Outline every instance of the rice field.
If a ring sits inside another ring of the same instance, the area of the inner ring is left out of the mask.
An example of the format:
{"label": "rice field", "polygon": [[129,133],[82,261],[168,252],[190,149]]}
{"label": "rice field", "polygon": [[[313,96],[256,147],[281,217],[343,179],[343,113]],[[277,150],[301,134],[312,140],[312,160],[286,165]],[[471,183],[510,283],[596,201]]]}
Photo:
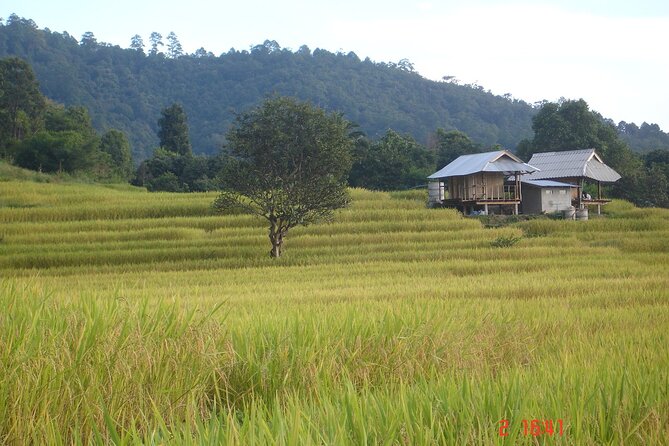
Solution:
{"label": "rice field", "polygon": [[[245,215],[216,215],[209,207],[216,194],[149,193],[132,187],[4,180],[0,190],[0,444],[320,444],[653,445],[669,444],[669,209],[638,209],[623,201],[606,206],[606,216],[585,222],[535,219],[492,230],[449,209],[426,209],[422,193],[383,193],[352,189],[352,206],[337,213],[334,221],[290,231],[282,259],[271,261],[264,222]],[[507,248],[493,242],[506,238],[520,240]]]}

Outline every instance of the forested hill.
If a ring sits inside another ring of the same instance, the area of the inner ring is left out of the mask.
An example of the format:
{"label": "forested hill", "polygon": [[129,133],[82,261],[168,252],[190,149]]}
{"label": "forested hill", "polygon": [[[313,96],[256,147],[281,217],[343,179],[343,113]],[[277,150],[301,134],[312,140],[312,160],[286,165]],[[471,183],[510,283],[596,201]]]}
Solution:
{"label": "forested hill", "polygon": [[0,29],[0,57],[19,56],[32,65],[44,94],[51,99],[67,105],[83,105],[89,109],[95,127],[99,130],[116,128],[128,133],[136,159],[146,158],[157,145],[156,124],[162,109],[173,102],[182,103],[188,115],[194,151],[201,153],[215,153],[235,115],[272,94],[289,95],[312,102],[329,110],[341,112],[372,138],[380,137],[388,128],[413,135],[419,142],[426,143],[437,128],[458,129],[468,134],[473,140],[485,145],[498,144],[513,149],[519,141],[532,135],[531,120],[535,110],[527,103],[493,95],[476,86],[464,86],[427,80],[414,72],[410,63],[386,64],[359,59],[354,53],[336,54],[318,49],[312,51],[304,46],[295,52],[282,48],[272,40],[246,51],[231,50],[219,57],[200,49],[196,54],[168,57],[161,53],[146,55],[143,50],[125,49],[98,42],[90,32],[78,40],[68,34],[39,29],[33,21],[12,16]]}
{"label": "forested hill", "polygon": [[[66,32],[60,33],[39,29],[33,21],[12,15],[6,22],[0,21],[0,57],[17,56],[30,63],[46,96],[65,105],[82,105],[87,107],[98,132],[114,128],[124,131],[130,140],[136,161],[147,158],[158,144],[156,133],[160,110],[176,101],[182,103],[188,116],[193,149],[197,153],[216,154],[236,113],[247,109],[272,94],[287,95],[310,101],[331,111],[341,112],[371,138],[378,138],[389,129],[410,135],[425,145],[437,128],[460,130],[482,146],[498,144],[513,150],[519,141],[532,136],[531,119],[537,110],[525,102],[491,94],[479,86],[466,86],[427,80],[415,72],[408,60],[397,63],[376,63],[367,59],[361,60],[353,53],[333,53],[319,49],[311,50],[305,46],[294,52],[280,47],[276,41],[267,41],[246,51],[231,50],[217,57],[201,48],[193,54],[182,54],[176,39],[155,51],[143,47],[141,40],[132,42],[135,49],[125,49],[97,41],[93,33],[87,33],[78,40]],[[655,124],[622,122],[617,125],[618,132],[633,150],[640,152],[669,148],[669,136]]]}

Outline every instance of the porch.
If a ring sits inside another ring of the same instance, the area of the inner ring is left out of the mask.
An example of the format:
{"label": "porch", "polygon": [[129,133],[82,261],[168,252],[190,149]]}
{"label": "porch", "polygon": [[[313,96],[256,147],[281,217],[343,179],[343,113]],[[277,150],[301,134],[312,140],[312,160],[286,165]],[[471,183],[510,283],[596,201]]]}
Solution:
{"label": "porch", "polygon": [[[470,215],[476,211],[481,211],[486,215],[490,214],[491,209],[499,208],[498,214],[511,213],[518,216],[519,212],[520,199],[506,199],[502,198],[496,199],[489,198],[475,199],[467,200],[456,198],[454,199],[446,199],[442,201],[441,206],[455,208],[462,212],[465,215]],[[505,213],[503,208],[510,208],[510,211],[507,209]]]}
{"label": "porch", "polygon": [[512,184],[505,183],[503,174],[495,173],[482,173],[468,176],[449,178],[447,183],[449,198],[443,200],[443,205],[457,208],[467,215],[479,210],[486,214],[490,212],[490,206],[500,207],[498,212],[502,213],[502,206],[511,206],[514,214],[518,214],[518,207],[522,199],[520,183],[514,180]]}
{"label": "porch", "polygon": [[486,202],[508,202],[512,203],[521,199],[520,194],[520,188],[516,185],[507,185],[503,184],[489,185],[484,184],[474,184],[467,187],[460,184],[457,190],[453,191],[449,189],[449,193],[454,199],[458,199],[462,201],[471,201],[483,203]]}
{"label": "porch", "polygon": [[572,196],[572,205],[577,209],[585,207],[597,206],[597,215],[601,215],[601,206],[611,202],[611,200],[603,198],[602,191],[602,183],[599,181],[596,182],[597,186],[596,196],[593,197],[583,191],[586,183],[585,179],[579,179],[578,186],[575,190],[575,195]]}
{"label": "porch", "polygon": [[582,198],[578,199],[572,199],[572,205],[577,209],[584,207],[597,206],[597,215],[601,215],[601,206],[609,203],[612,201],[609,199],[597,198],[587,199]]}

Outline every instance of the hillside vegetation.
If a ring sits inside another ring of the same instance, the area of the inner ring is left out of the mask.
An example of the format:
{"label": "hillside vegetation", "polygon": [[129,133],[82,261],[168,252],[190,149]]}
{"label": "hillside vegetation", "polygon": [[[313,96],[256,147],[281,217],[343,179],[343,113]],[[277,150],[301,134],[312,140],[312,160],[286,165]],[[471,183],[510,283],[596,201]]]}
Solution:
{"label": "hillside vegetation", "polygon": [[[268,40],[247,50],[232,49],[217,56],[201,48],[193,54],[184,54],[179,51],[153,52],[134,37],[131,45],[136,49],[125,49],[97,41],[91,31],[80,38],[39,28],[32,20],[11,15],[4,24],[0,22],[0,58],[14,56],[24,59],[34,68],[43,93],[51,99],[69,106],[85,106],[88,110],[99,133],[118,128],[129,136],[135,161],[148,158],[159,143],[155,133],[160,110],[175,102],[182,102],[190,120],[192,142],[196,154],[213,154],[218,151],[235,114],[256,105],[269,95],[286,95],[309,101],[325,109],[343,113],[345,118],[354,122],[372,139],[379,138],[389,129],[410,135],[422,144],[431,144],[431,135],[439,128],[462,131],[483,147],[498,144],[513,150],[521,140],[531,136],[531,119],[536,111],[534,107],[507,94],[503,97],[492,94],[479,85],[461,85],[451,82],[436,82],[421,77],[407,60],[386,63],[360,59],[355,53],[335,53],[303,46],[294,51]],[[669,136],[655,124],[619,122],[616,129],[634,151],[669,150]]]}
{"label": "hillside vegetation", "polygon": [[149,157],[158,142],[155,132],[160,110],[174,102],[182,103],[188,115],[193,146],[196,153],[216,153],[235,114],[258,104],[268,95],[276,94],[293,96],[313,103],[330,111],[342,112],[346,118],[357,123],[372,138],[380,137],[389,129],[410,134],[424,144],[437,128],[459,129],[483,145],[499,144],[512,148],[522,139],[531,136],[531,117],[535,112],[528,104],[488,93],[480,87],[430,81],[412,71],[410,64],[390,64],[361,60],[353,53],[332,53],[325,50],[303,47],[294,52],[269,41],[248,50],[232,50],[219,56],[204,52],[170,59],[161,53],[147,56],[143,51],[122,48],[98,42],[90,35],[80,42],[69,34],[38,29],[34,22],[13,16],[0,29],[0,57],[16,56],[27,60],[35,71],[43,93],[51,99],[67,105],[82,105],[88,109],[99,132],[114,128],[124,131],[129,136],[136,160]]}
{"label": "hillside vegetation", "polygon": [[[669,378],[669,210],[638,209],[620,200],[607,206],[608,217],[582,222],[538,219],[492,230],[449,209],[426,210],[424,194],[416,192],[383,193],[352,189],[352,207],[338,212],[334,222],[294,230],[280,261],[266,259],[266,229],[260,221],[244,215],[214,215],[210,206],[216,194],[150,193],[130,186],[33,183],[13,180],[0,182],[0,366],[0,428],[0,443],[68,444],[101,441],[173,444],[532,444],[550,439],[523,434],[522,419],[563,420],[564,434],[553,433],[551,444],[669,444]],[[501,419],[510,420],[509,437],[498,436]],[[507,248],[501,241],[521,239]]]}
{"label": "hillside vegetation", "polygon": [[12,165],[0,160],[0,182],[15,180],[41,182],[51,182],[53,177],[50,175],[18,167]]}

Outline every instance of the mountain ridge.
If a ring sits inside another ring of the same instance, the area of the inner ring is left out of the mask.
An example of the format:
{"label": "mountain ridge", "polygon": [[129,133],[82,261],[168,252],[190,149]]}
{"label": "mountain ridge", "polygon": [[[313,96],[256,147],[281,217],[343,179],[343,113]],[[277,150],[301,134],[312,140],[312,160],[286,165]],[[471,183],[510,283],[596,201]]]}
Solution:
{"label": "mountain ridge", "polygon": [[161,54],[147,55],[139,51],[96,42],[90,34],[80,41],[68,34],[38,28],[34,21],[15,18],[0,27],[0,57],[19,56],[32,65],[43,93],[51,99],[69,105],[83,105],[89,109],[95,126],[100,131],[116,127],[129,135],[136,156],[145,159],[157,145],[156,124],[161,109],[173,102],[182,103],[188,115],[194,150],[200,153],[215,153],[235,115],[275,94],[292,96],[312,102],[330,111],[342,113],[372,138],[380,137],[388,129],[411,135],[424,144],[429,142],[430,136],[437,128],[463,131],[483,145],[500,144],[511,149],[522,139],[531,136],[531,117],[536,111],[525,102],[494,95],[477,86],[464,86],[428,80],[412,70],[410,64],[391,64],[360,60],[355,53],[333,53],[320,49],[311,50],[304,46],[294,52],[282,48],[274,41],[267,41],[246,51],[231,50],[219,56],[204,53],[168,58]]}
{"label": "mountain ridge", "polygon": [[[354,53],[334,53],[321,49],[310,50],[306,45],[295,51],[284,49],[275,41],[269,40],[246,51],[232,50],[217,56],[200,49],[193,54],[170,58],[161,53],[147,55],[143,51],[97,42],[93,33],[85,33],[80,42],[66,32],[60,33],[38,28],[34,21],[12,15],[5,24],[0,24],[0,57],[20,56],[32,65],[43,94],[53,100],[68,105],[82,105],[89,109],[95,128],[100,131],[116,128],[128,134],[136,161],[148,158],[158,143],[156,132],[160,110],[174,102],[182,103],[188,116],[193,147],[196,153],[215,154],[224,142],[224,136],[236,114],[256,105],[270,95],[287,95],[311,102],[329,111],[341,113],[372,138],[379,138],[389,129],[412,136],[421,143],[429,146],[436,128],[462,131],[482,146],[500,145],[513,150],[521,140],[532,136],[532,119],[537,109],[524,101],[494,94],[477,85],[460,85],[426,79],[416,72],[407,60],[396,64],[362,60]],[[669,136],[656,126],[621,123],[618,129],[631,146],[640,141],[638,150],[649,150],[659,144],[669,149]]]}

